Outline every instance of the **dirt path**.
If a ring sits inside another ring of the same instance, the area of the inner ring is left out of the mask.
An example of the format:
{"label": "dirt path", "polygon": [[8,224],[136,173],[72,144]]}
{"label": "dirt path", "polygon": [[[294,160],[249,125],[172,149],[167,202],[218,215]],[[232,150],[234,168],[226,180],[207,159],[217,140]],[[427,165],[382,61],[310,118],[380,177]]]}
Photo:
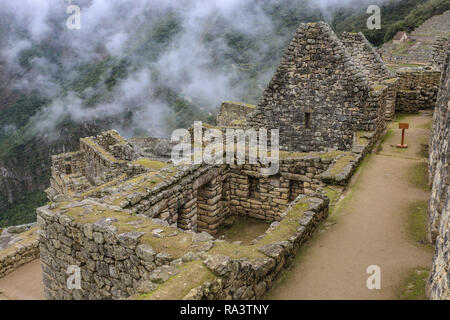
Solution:
{"label": "dirt path", "polygon": [[34,260],[18,269],[0,280],[0,300],[41,300],[45,299],[43,289],[41,265],[39,260]]}
{"label": "dirt path", "polygon": [[[426,143],[431,119],[430,115],[421,114],[416,116],[410,116],[403,120],[409,122],[411,128],[407,133],[407,142],[411,147],[405,151],[391,147],[401,141],[397,123],[390,124],[393,130],[382,145],[382,151],[378,154],[372,154],[363,166],[348,188],[349,192],[339,202],[334,212],[308,245],[301,249],[293,266],[286,276],[277,283],[268,295],[267,299],[396,299],[399,287],[412,268],[429,268],[433,252],[430,248],[415,242],[411,236],[408,221],[408,208],[412,203],[428,200],[428,193],[410,182],[411,169],[424,159],[420,144]],[[367,266],[378,265],[381,269],[381,290],[367,290],[366,281],[370,275],[366,273]]]}

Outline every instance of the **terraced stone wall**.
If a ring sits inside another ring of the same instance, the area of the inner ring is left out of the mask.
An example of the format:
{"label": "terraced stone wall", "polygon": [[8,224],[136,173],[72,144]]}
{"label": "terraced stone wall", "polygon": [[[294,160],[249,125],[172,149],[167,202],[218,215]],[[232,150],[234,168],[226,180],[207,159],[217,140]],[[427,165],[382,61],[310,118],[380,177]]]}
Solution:
{"label": "terraced stone wall", "polygon": [[399,113],[416,113],[420,110],[425,109],[434,109],[436,102],[440,82],[441,72],[436,70],[421,68],[407,68],[397,72],[397,76],[399,77],[399,86],[397,95],[395,111]]}

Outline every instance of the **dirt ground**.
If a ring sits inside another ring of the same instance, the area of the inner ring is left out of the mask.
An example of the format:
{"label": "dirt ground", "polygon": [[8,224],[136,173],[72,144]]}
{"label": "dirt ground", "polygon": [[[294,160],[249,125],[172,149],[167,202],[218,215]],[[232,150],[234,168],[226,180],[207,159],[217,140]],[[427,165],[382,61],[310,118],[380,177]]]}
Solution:
{"label": "dirt ground", "polygon": [[[389,124],[393,132],[388,135],[379,154],[372,154],[352,181],[347,192],[320,231],[315,234],[313,240],[300,250],[292,268],[273,288],[266,299],[397,299],[399,287],[410,271],[415,268],[430,268],[433,251],[430,247],[415,243],[408,228],[408,207],[414,202],[427,200],[429,196],[428,192],[421,189],[410,182],[411,168],[424,159],[420,144],[427,141],[431,117],[429,113],[405,117],[401,122],[410,122],[406,142],[410,147],[405,150],[392,147],[399,143],[401,135],[396,122]],[[366,273],[367,268],[374,264],[381,268],[381,290],[369,290],[366,285],[367,278],[371,275]]]}
{"label": "dirt ground", "polygon": [[43,287],[41,265],[39,260],[34,260],[18,269],[0,280],[0,300],[45,300]]}

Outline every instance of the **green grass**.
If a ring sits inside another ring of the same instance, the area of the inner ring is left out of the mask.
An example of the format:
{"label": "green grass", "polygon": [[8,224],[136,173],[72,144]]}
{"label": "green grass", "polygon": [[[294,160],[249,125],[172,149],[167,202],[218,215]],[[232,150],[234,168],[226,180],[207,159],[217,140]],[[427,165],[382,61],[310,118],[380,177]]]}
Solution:
{"label": "green grass", "polygon": [[410,182],[418,188],[423,190],[425,191],[429,191],[430,189],[428,183],[428,166],[427,162],[423,161],[412,166],[409,171],[409,176]]}
{"label": "green grass", "polygon": [[408,117],[412,116],[409,114],[397,113],[397,115],[396,113],[393,121],[396,122],[405,121]]}
{"label": "green grass", "polygon": [[379,144],[377,148],[376,152],[379,153],[383,150],[383,144],[390,139],[394,135],[394,131],[390,129],[387,130],[387,131],[380,140]]}
{"label": "green grass", "polygon": [[398,297],[402,300],[426,300],[426,286],[427,280],[429,276],[429,269],[417,269],[411,271],[406,278],[403,283],[399,290]]}
{"label": "green grass", "polygon": [[412,239],[415,243],[424,244],[428,244],[426,239],[427,235],[427,205],[428,205],[427,201],[418,201],[420,202],[415,202],[410,205],[408,209],[408,218],[409,232]]}
{"label": "green grass", "polygon": [[336,205],[340,195],[341,195],[341,191],[334,187],[328,186],[323,189],[326,196],[330,199],[329,210],[330,214],[332,214]]}
{"label": "green grass", "polygon": [[350,155],[351,156],[346,156],[342,157],[334,163],[330,170],[329,170],[332,176],[335,176],[341,173],[350,163],[352,161],[356,160],[354,156]]}
{"label": "green grass", "polygon": [[190,291],[192,289],[202,285],[206,282],[211,282],[215,279],[215,275],[200,261],[194,261],[180,267],[179,266],[180,273],[174,276],[164,283],[159,286],[156,290],[150,293],[137,295],[136,300],[168,300],[173,299],[180,300],[184,298]]}
{"label": "green grass", "polygon": [[252,240],[265,233],[265,232],[269,227],[270,223],[266,222],[266,221],[248,217],[244,216],[235,216],[235,220],[233,224],[230,228],[222,228],[217,236],[217,238],[223,239],[231,242],[236,241],[242,241],[242,244],[250,244]]}

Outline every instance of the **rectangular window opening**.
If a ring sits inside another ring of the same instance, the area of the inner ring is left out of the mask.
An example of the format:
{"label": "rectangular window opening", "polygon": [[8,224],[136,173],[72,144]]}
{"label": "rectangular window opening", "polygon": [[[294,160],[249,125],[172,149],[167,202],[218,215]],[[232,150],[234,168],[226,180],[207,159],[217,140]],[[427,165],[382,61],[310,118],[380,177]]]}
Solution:
{"label": "rectangular window opening", "polygon": [[308,129],[312,128],[311,127],[311,113],[307,112],[305,114],[305,127]]}

